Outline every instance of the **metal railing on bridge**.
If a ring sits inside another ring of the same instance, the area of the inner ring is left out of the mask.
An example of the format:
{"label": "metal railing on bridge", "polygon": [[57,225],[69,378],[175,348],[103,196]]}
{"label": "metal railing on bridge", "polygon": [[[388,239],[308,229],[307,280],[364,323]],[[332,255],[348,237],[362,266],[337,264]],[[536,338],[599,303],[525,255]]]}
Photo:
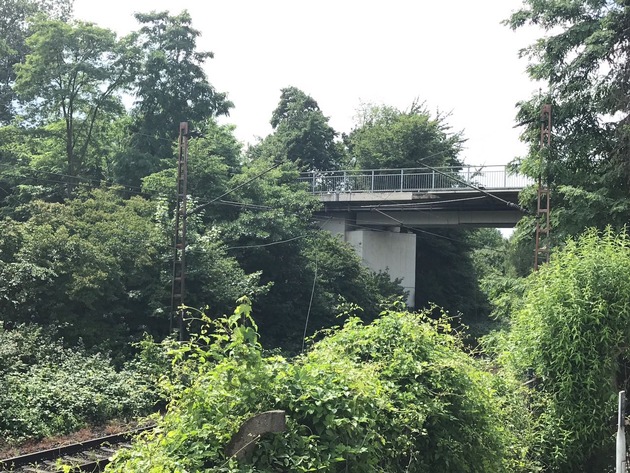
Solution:
{"label": "metal railing on bridge", "polygon": [[313,193],[372,192],[416,192],[421,191],[465,189],[469,188],[465,183],[484,189],[521,189],[534,182],[530,178],[511,172],[505,165],[477,166],[465,166],[460,167],[422,168],[388,169],[354,170],[324,171],[313,171],[301,174],[300,181],[307,183]]}

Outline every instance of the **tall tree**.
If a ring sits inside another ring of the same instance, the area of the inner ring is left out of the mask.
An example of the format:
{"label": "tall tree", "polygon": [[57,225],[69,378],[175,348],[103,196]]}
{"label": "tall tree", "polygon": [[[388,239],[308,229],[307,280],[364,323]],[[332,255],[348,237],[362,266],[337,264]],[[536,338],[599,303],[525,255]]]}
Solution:
{"label": "tall tree", "polygon": [[73,0],[3,0],[0,4],[0,124],[8,124],[14,116],[14,103],[16,99],[13,87],[16,76],[14,66],[23,61],[28,49],[26,43],[30,22],[33,17],[38,14],[65,21],[71,19]]}
{"label": "tall tree", "polygon": [[[438,115],[434,117],[421,103],[414,102],[408,110],[400,110],[393,107],[368,105],[361,110],[358,124],[345,139],[350,154],[356,161],[356,166],[365,169],[416,168],[426,166],[460,166],[459,154],[464,140],[461,133],[452,133],[444,116]],[[432,229],[429,233],[426,229],[403,226],[403,230],[417,234],[416,269],[416,307],[425,307],[434,302],[453,313],[461,312],[468,316],[487,316],[488,309],[480,292],[471,257],[471,247],[466,230],[454,229]]]}
{"label": "tall tree", "polygon": [[[523,8],[512,15],[506,23],[515,30],[525,25],[534,25],[543,29],[546,35],[520,53],[530,59],[528,71],[531,78],[548,84],[548,92],[519,104],[518,122],[529,124],[522,137],[530,143],[530,152],[519,162],[521,171],[536,178],[540,175],[551,184],[553,194],[553,217],[557,235],[578,234],[586,225],[602,227],[609,223],[619,226],[625,224],[630,216],[630,97],[630,30],[627,25],[630,20],[630,5],[625,0],[525,0]],[[553,103],[553,135],[551,148],[540,152],[540,105],[545,102]]]}
{"label": "tall tree", "polygon": [[282,88],[280,102],[274,111],[270,122],[274,130],[274,134],[267,138],[275,143],[281,156],[296,163],[302,168],[310,170],[330,170],[339,168],[343,155],[341,145],[335,141],[337,134],[328,123],[328,118],[324,116],[317,103],[314,99],[296,87]]}
{"label": "tall tree", "polygon": [[421,104],[414,102],[408,110],[402,111],[392,107],[367,105],[359,114],[359,122],[356,127],[345,140],[350,154],[356,161],[357,166],[365,169],[394,168],[414,168],[421,167],[425,164],[433,166],[459,166],[458,154],[464,141],[461,133],[452,133],[446,121],[446,117],[439,115],[432,117],[429,111]]}
{"label": "tall tree", "polygon": [[[225,93],[218,92],[210,83],[204,70],[205,62],[213,57],[213,52],[197,50],[197,41],[201,33],[192,27],[192,18],[186,10],[175,16],[163,11],[134,15],[142,27],[136,34],[138,44],[143,52],[140,69],[135,82],[136,101],[133,110],[133,122],[129,130],[132,136],[132,149],[117,158],[118,181],[138,185],[141,178],[162,168],[160,159],[169,158],[173,156],[172,145],[178,135],[179,122],[190,121],[192,126],[200,126],[210,118],[228,114],[232,104]],[[144,173],[128,172],[127,161],[137,162]]]}
{"label": "tall tree", "polygon": [[[99,168],[98,164],[87,162],[101,121],[110,116],[122,113],[122,106],[118,93],[131,82],[135,50],[126,39],[118,40],[114,32],[83,22],[67,23],[55,20],[42,20],[33,25],[33,34],[26,40],[29,51],[24,62],[16,66],[17,75],[15,88],[20,99],[27,104],[28,119],[34,123],[47,125],[53,134],[58,133],[64,148],[65,164],[62,171],[72,177],[80,176],[92,168]],[[54,126],[59,122],[61,126]]]}

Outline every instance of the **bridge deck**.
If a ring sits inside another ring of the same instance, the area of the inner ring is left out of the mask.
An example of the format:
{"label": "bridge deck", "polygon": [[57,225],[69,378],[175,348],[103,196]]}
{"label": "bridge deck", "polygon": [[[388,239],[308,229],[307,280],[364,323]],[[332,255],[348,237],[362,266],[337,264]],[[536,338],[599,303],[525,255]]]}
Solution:
{"label": "bridge deck", "polygon": [[353,193],[412,192],[443,190],[468,189],[473,186],[485,189],[521,189],[533,183],[531,179],[511,172],[507,166],[463,166],[459,167],[396,169],[348,170],[332,171],[315,171],[304,173],[300,176],[300,181],[307,183],[311,191],[319,194],[352,192]]}
{"label": "bridge deck", "polygon": [[[518,203],[518,195],[522,188],[533,183],[529,178],[509,173],[505,166],[472,167],[468,166],[463,168],[441,168],[437,171],[422,169],[337,171],[325,173],[315,172],[302,175],[301,180],[310,184],[311,191],[319,196],[324,205],[323,214],[353,221],[358,225],[369,226],[426,226],[441,227],[460,225],[482,227],[513,227],[523,215],[505,202]],[[467,184],[483,190],[483,193]]]}

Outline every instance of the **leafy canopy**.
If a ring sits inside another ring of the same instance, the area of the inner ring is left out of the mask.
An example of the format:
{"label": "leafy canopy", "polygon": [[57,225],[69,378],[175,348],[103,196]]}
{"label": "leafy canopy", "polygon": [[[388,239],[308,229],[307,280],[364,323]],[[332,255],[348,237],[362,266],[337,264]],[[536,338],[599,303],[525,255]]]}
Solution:
{"label": "leafy canopy", "polygon": [[5,125],[9,124],[16,114],[15,105],[16,97],[13,87],[16,76],[14,66],[22,62],[28,51],[26,43],[31,23],[37,15],[65,21],[71,19],[73,0],[3,0],[0,4],[0,124]]}
{"label": "leafy canopy", "polygon": [[192,18],[186,10],[177,15],[172,15],[167,11],[160,12],[138,13],[134,16],[142,27],[135,33],[137,43],[142,51],[140,66],[134,85],[136,99],[133,108],[134,123],[130,130],[134,136],[134,146],[138,152],[147,154],[154,159],[163,159],[171,156],[171,144],[177,137],[180,122],[189,121],[191,128],[200,125],[210,118],[228,114],[232,104],[227,98],[227,94],[216,91],[209,81],[204,68],[208,59],[213,57],[213,52],[197,50],[197,41],[201,33],[192,27]]}
{"label": "leafy canopy", "polygon": [[[525,0],[521,9],[513,14],[506,22],[513,30],[529,24],[540,27],[546,34],[520,53],[531,60],[527,70],[531,78],[546,83],[549,90],[542,96],[519,103],[518,122],[527,124],[522,136],[531,145],[528,155],[519,162],[521,171],[535,178],[542,176],[552,186],[555,236],[577,235],[590,225],[603,229],[608,223],[620,229],[628,220],[630,204],[628,191],[630,179],[629,153],[630,73],[627,43],[630,39],[630,31],[627,27],[630,13],[627,2],[620,0]],[[544,102],[553,104],[553,134],[551,149],[540,151],[540,107]]]}
{"label": "leafy canopy", "polygon": [[[294,162],[303,170],[333,170],[338,168],[343,157],[343,152],[340,144],[336,140],[337,133],[328,123],[329,119],[325,116],[314,99],[295,86],[282,89],[279,103],[272,115],[270,122],[275,131],[257,146],[261,148],[263,155],[272,155],[276,160],[285,159]],[[259,149],[256,154],[261,153]]]}
{"label": "leafy canopy", "polygon": [[500,360],[507,369],[522,381],[535,378],[537,388],[529,393],[536,441],[535,454],[542,465],[548,465],[545,471],[570,472],[591,472],[606,471],[612,467],[614,447],[614,422],[618,391],[628,389],[628,368],[630,361],[630,242],[626,233],[616,234],[610,228],[602,233],[592,230],[570,242],[547,264],[523,281],[522,297],[512,304],[513,314],[510,330],[502,348]]}
{"label": "leafy canopy", "polygon": [[[53,126],[54,135],[63,145],[61,154],[65,159],[63,173],[75,177],[101,168],[99,157],[90,154],[98,128],[106,124],[107,117],[115,116],[123,112],[118,93],[128,85],[132,78],[135,50],[127,40],[118,40],[114,32],[89,23],[79,22],[66,23],[58,20],[40,20],[33,25],[31,34],[26,41],[29,51],[24,61],[15,67],[17,74],[15,88],[19,98],[27,105],[27,119],[33,123]],[[54,126],[59,121],[61,126]]]}
{"label": "leafy canopy", "polygon": [[457,156],[464,141],[460,133],[452,133],[446,121],[446,117],[439,115],[432,117],[428,110],[421,104],[414,102],[409,110],[403,111],[387,106],[366,105],[360,112],[357,127],[344,139],[350,154],[356,161],[356,167],[363,169],[419,168],[425,165],[434,166],[456,166],[460,164]]}

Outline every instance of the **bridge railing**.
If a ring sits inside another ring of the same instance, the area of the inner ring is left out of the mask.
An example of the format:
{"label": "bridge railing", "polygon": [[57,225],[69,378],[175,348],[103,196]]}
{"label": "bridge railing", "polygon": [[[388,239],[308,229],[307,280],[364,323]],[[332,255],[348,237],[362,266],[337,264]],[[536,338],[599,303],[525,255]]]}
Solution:
{"label": "bridge railing", "polygon": [[531,179],[524,176],[510,172],[506,166],[500,165],[483,166],[442,167],[434,170],[425,168],[353,170],[325,171],[313,171],[301,174],[300,181],[307,183],[312,193],[367,192],[411,192],[437,190],[450,190],[458,188],[467,189],[466,183],[486,189],[519,189],[534,183]]}

